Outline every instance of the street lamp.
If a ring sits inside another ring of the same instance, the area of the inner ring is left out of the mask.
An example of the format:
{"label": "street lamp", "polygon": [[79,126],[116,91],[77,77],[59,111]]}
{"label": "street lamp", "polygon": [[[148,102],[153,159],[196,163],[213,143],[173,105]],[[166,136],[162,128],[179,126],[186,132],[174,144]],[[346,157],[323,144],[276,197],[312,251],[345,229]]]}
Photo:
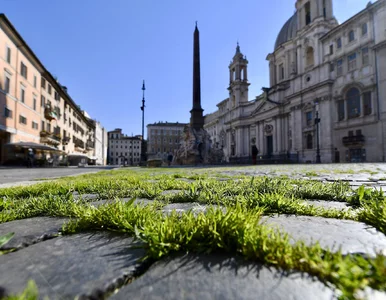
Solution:
{"label": "street lamp", "polygon": [[133,167],[134,163],[134,156],[133,158],[134,154],[134,139],[133,134],[132,132],[131,147],[131,151],[132,149],[131,154],[131,164]]}
{"label": "street lamp", "polygon": [[316,113],[315,118],[316,132],[317,142],[316,159],[316,163],[321,163],[320,149],[319,136],[319,126],[320,122],[319,113],[319,103],[317,102],[315,103],[315,107]]}
{"label": "street lamp", "polygon": [[145,152],[144,147],[145,146],[144,139],[144,121],[145,103],[145,90],[146,90],[145,86],[145,82],[143,79],[143,84],[142,88],[143,94],[142,104],[141,108],[142,112],[142,133],[141,150],[141,163],[144,163],[146,160]]}

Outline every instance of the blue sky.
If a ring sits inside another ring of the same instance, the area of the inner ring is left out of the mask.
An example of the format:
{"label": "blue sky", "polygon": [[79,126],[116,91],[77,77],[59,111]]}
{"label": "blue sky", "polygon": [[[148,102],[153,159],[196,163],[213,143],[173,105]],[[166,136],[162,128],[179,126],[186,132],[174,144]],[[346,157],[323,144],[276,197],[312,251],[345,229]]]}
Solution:
{"label": "blue sky", "polygon": [[[100,120],[107,130],[121,128],[128,135],[141,133],[141,121],[142,79],[146,80],[146,101],[145,124],[161,121],[177,122],[189,122],[192,101],[193,33],[196,19],[200,32],[202,104],[205,114],[216,110],[216,104],[228,96],[227,87],[229,80],[228,65],[235,52],[236,42],[240,43],[242,53],[246,55],[249,61],[248,74],[251,85],[249,95],[250,100],[260,94],[262,86],[268,86],[268,64],[265,59],[268,53],[272,52],[276,37],[281,27],[295,10],[295,0],[247,0],[241,1],[225,0],[42,0],[1,0],[1,11],[7,16],[46,67],[68,90],[74,100],[95,119]],[[334,0],[334,13],[340,24],[365,7],[369,0]]]}

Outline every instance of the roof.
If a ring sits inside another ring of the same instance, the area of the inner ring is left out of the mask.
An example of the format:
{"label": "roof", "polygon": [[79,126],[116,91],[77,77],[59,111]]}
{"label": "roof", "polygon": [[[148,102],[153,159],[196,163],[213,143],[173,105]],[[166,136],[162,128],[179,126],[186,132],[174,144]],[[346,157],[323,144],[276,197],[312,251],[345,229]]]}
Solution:
{"label": "roof", "polygon": [[180,127],[188,125],[188,123],[181,123],[177,122],[173,123],[169,122],[155,122],[157,123],[149,124],[148,123],[147,127],[169,127],[171,126]]}
{"label": "roof", "polygon": [[283,44],[291,40],[296,37],[298,26],[298,22],[297,11],[284,25],[280,31],[277,37],[275,44],[275,50],[281,46]]}

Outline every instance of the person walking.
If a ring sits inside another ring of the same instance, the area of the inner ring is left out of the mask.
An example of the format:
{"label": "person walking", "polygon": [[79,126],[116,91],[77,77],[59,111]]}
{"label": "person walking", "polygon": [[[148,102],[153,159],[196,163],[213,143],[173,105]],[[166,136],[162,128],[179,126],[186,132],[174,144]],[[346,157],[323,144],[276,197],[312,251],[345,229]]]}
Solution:
{"label": "person walking", "polygon": [[34,154],[33,149],[29,148],[28,150],[27,161],[27,167],[31,167],[31,169],[34,165],[34,158],[35,158]]}
{"label": "person walking", "polygon": [[256,165],[256,161],[257,163],[256,159],[259,152],[255,144],[254,146],[253,144],[252,149],[252,155],[253,165]]}
{"label": "person walking", "polygon": [[173,156],[171,152],[170,151],[167,157],[168,162],[168,166],[170,166],[172,162],[173,158]]}

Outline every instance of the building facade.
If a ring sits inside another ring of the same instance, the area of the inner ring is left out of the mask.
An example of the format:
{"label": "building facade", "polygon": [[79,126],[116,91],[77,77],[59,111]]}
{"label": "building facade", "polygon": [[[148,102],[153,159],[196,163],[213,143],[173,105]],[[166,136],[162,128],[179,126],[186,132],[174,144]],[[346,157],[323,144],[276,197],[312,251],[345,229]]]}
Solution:
{"label": "building facade", "polygon": [[182,136],[184,128],[189,124],[183,123],[160,122],[156,123],[147,125],[147,136],[148,140],[147,149],[148,157],[155,157],[166,158],[167,154],[170,153],[174,154],[179,148],[180,143],[180,139]]}
{"label": "building facade", "polygon": [[94,141],[95,139],[94,148],[94,155],[96,162],[97,165],[106,165],[107,163],[108,138],[108,136],[107,132],[100,122],[96,121],[95,122],[95,134]]}
{"label": "building facade", "polygon": [[270,87],[263,88],[263,94],[248,102],[248,81],[247,68],[248,62],[238,46],[232,62],[229,67],[230,72],[229,97],[218,104],[218,111],[205,117],[205,127],[214,141],[223,146],[228,161],[250,161],[252,146],[256,145],[259,151],[258,158],[265,160],[305,162],[316,162],[319,148],[321,162],[376,162],[385,161],[386,149],[386,0],[379,0],[370,4],[356,15],[340,25],[334,17],[332,0],[296,0],[296,13],[284,25],[279,33],[272,53],[268,54],[267,59],[269,63]]}
{"label": "building facade", "polygon": [[7,143],[30,142],[42,145],[48,145],[60,151],[61,154],[81,155],[87,157],[93,156],[95,149],[95,123],[75,102],[70,96],[66,87],[60,84],[58,80],[48,71],[9,21],[2,13],[0,19],[0,155],[0,163],[14,160],[20,154],[15,149],[6,147]]}
{"label": "building facade", "polygon": [[122,129],[118,128],[108,132],[108,150],[109,164],[116,165],[139,165],[141,158],[141,150],[142,136],[138,135],[130,137],[122,133]]}

